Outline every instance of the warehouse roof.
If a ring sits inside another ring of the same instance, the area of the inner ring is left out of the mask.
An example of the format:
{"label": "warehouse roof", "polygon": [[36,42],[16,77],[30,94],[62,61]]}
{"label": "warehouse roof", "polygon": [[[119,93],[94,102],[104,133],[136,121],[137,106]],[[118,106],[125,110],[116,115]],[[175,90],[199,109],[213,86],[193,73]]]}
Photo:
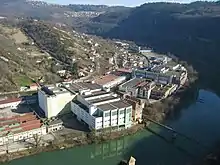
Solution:
{"label": "warehouse roof", "polygon": [[104,85],[110,82],[115,80],[119,77],[121,76],[117,76],[112,74],[107,74],[109,75],[106,75],[102,77],[98,78],[95,80],[94,80],[97,84],[102,85]]}
{"label": "warehouse roof", "polygon": [[93,104],[101,102],[109,101],[114,99],[118,99],[120,97],[108,96],[107,97],[103,97],[90,100],[88,101]]}
{"label": "warehouse roof", "polygon": [[75,92],[79,92],[81,90],[87,89],[92,90],[99,89],[103,88],[98,84],[94,83],[83,82],[79,82],[77,83],[72,83],[69,88]]}
{"label": "warehouse roof", "polygon": [[112,105],[118,108],[119,109],[130,107],[131,105],[122,100],[121,100],[119,101],[118,101],[110,103]]}
{"label": "warehouse roof", "polygon": [[104,111],[114,110],[117,109],[116,107],[112,106],[113,105],[106,103],[108,104],[103,104],[98,106],[98,108],[99,108]]}
{"label": "warehouse roof", "polygon": [[20,98],[13,98],[11,99],[1,100],[0,102],[0,106],[2,104],[12,103],[22,101],[22,99]]}
{"label": "warehouse roof", "polygon": [[144,79],[138,78],[134,78],[130,80],[123,84],[122,85],[123,88],[127,88],[125,87],[130,88],[131,88],[144,81]]}

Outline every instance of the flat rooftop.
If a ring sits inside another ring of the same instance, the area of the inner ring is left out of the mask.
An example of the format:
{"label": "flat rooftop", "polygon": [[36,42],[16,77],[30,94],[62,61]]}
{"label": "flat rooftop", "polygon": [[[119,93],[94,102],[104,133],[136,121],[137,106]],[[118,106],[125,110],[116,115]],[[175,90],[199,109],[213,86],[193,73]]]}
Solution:
{"label": "flat rooftop", "polygon": [[107,103],[97,106],[99,108],[104,111],[108,111],[118,109],[126,108],[131,106],[131,105],[127,103],[123,100],[119,100],[121,101],[110,102],[112,103]]}
{"label": "flat rooftop", "polygon": [[118,101],[111,103],[110,104],[120,109],[130,107],[131,105],[127,103],[123,100],[119,100],[121,101]]}
{"label": "flat rooftop", "polygon": [[100,89],[102,88],[99,84],[95,83],[80,82],[76,83],[72,83],[69,88],[71,88],[69,89],[75,92],[79,92],[80,90],[89,89],[91,90]]}
{"label": "flat rooftop", "polygon": [[82,95],[82,97],[86,99],[87,98],[93,97],[96,96],[100,96],[105,94],[109,94],[112,92],[100,91],[96,91],[98,92],[93,92],[89,95]]}
{"label": "flat rooftop", "polygon": [[104,111],[105,111],[113,110],[118,109],[110,104],[103,104],[98,106],[97,107]]}
{"label": "flat rooftop", "polygon": [[130,88],[131,88],[137,85],[138,84],[142,83],[142,82],[146,80],[139,78],[135,78],[133,79],[132,79],[128,81],[123,84],[122,85],[123,88],[127,88],[125,87]]}
{"label": "flat rooftop", "polygon": [[41,88],[41,91],[46,95],[50,96],[62,94],[67,93],[68,93],[70,92],[66,90],[66,89],[54,86],[49,86],[51,87],[45,86]]}
{"label": "flat rooftop", "polygon": [[95,82],[96,83],[100,85],[104,85],[112,81],[113,81],[119,77],[120,76],[112,75],[114,74],[109,74],[107,75],[106,75],[102,77],[98,78],[94,80]]}
{"label": "flat rooftop", "polygon": [[98,98],[90,100],[88,101],[93,104],[101,102],[108,101],[119,98],[120,97],[108,96],[106,97]]}

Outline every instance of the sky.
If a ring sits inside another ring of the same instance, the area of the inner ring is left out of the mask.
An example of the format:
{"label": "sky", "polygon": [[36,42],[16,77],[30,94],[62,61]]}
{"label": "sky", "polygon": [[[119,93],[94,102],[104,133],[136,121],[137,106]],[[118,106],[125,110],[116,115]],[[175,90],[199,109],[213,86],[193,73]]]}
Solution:
{"label": "sky", "polygon": [[145,3],[150,2],[174,2],[185,3],[189,3],[194,1],[196,0],[42,0],[50,3],[67,4],[93,4],[104,5],[115,5],[132,6],[130,7],[138,6]]}

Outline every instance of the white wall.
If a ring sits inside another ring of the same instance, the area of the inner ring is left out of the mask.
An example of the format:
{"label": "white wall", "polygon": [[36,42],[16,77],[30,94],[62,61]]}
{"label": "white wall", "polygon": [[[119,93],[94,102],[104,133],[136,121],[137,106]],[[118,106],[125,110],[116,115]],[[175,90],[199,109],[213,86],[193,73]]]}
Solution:
{"label": "white wall", "polygon": [[[129,120],[127,116],[126,115],[126,111],[122,114],[120,114],[120,110],[125,110],[127,109],[123,108],[119,110],[117,109],[110,111],[103,111],[103,116],[101,117],[95,117],[86,112],[86,111],[77,105],[73,102],[71,102],[71,109],[74,114],[77,115],[77,119],[79,120],[83,120],[84,122],[88,124],[90,129],[99,129],[106,128],[114,126],[124,125],[127,124],[127,125],[127,127],[131,126],[132,120],[132,114],[131,116],[130,122],[127,121],[127,123],[126,122],[125,117],[127,117],[127,120]],[[114,112],[117,112],[117,115],[112,116]],[[105,116],[108,112],[109,114],[109,116]],[[132,109],[132,106],[128,107]],[[132,113],[132,111],[130,112]]]}
{"label": "white wall", "polygon": [[55,117],[56,116],[63,110],[66,105],[70,103],[75,96],[68,92],[69,93],[65,93],[53,96],[49,96],[43,95],[45,94],[40,91],[38,93],[39,101],[39,105],[44,111],[47,118]]}
{"label": "white wall", "polygon": [[102,129],[103,127],[103,117],[98,117],[94,118],[95,120],[95,129]]}
{"label": "white wall", "polygon": [[47,99],[45,95],[44,95],[42,91],[39,90],[38,93],[38,100],[40,108],[45,112],[45,116],[48,116],[48,112],[47,114],[48,111],[47,106]]}
{"label": "white wall", "polygon": [[[92,116],[83,109],[73,102],[71,102],[71,110],[76,116],[77,114],[77,119],[80,120],[82,120],[86,123],[93,128],[95,128],[95,120],[94,122],[93,116]],[[93,122],[94,124],[92,124]]]}
{"label": "white wall", "polygon": [[55,124],[48,126],[48,130],[47,128],[48,133],[53,132],[60,130],[64,129],[63,128],[63,126],[60,122],[59,124]]}

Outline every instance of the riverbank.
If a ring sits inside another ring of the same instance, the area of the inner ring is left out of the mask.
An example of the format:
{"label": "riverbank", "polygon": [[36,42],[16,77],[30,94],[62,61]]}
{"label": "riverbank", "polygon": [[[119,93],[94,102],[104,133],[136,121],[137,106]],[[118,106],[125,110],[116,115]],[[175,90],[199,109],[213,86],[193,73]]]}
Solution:
{"label": "riverbank", "polygon": [[120,132],[112,132],[110,131],[99,134],[99,136],[95,136],[93,133],[93,132],[86,134],[82,135],[81,137],[77,137],[77,138],[70,135],[66,136],[64,141],[60,142],[59,141],[55,141],[52,143],[46,146],[41,146],[34,148],[32,148],[25,150],[17,152],[10,153],[2,155],[0,155],[0,163],[3,163],[8,162],[12,160],[18,159],[23,157],[35,155],[44,152],[49,152],[57,150],[72,148],[78,146],[80,146],[92,144],[97,144],[105,142],[110,140],[114,140],[119,139],[124,136],[127,136],[132,135],[144,129],[144,125],[142,124],[137,124],[130,128]]}

